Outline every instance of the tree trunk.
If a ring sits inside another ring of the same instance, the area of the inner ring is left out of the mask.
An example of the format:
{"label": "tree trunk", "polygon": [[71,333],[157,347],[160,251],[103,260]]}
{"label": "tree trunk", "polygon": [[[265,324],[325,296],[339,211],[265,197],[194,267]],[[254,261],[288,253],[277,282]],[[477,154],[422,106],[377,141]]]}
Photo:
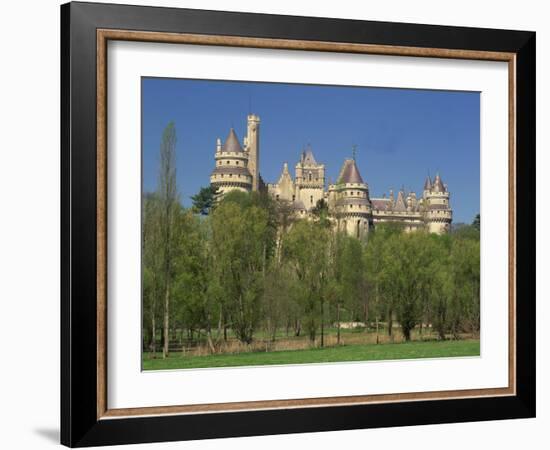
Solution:
{"label": "tree trunk", "polygon": [[151,345],[150,343],[153,358],[157,357],[156,356],[156,325],[155,314],[152,314],[151,324],[152,328]]}
{"label": "tree trunk", "polygon": [[410,341],[411,337],[411,330],[407,327],[402,329],[405,341]]}
{"label": "tree trunk", "polygon": [[324,299],[322,299],[321,302],[321,347],[324,347]]}
{"label": "tree trunk", "polygon": [[341,336],[340,327],[340,305],[341,304],[337,303],[337,345],[340,345]]}
{"label": "tree trunk", "polygon": [[391,308],[388,311],[388,336],[391,338],[393,338],[393,332],[392,334],[393,324],[393,312]]}
{"label": "tree trunk", "polygon": [[222,330],[223,313],[223,309],[224,308],[220,307],[220,312],[218,322],[217,336],[217,340],[219,340],[221,336]]}
{"label": "tree trunk", "polygon": [[295,322],[294,331],[295,329],[295,336],[298,337],[300,336],[301,330],[301,324],[299,319],[298,318]]}
{"label": "tree trunk", "polygon": [[164,339],[163,354],[163,358],[168,358],[169,338],[169,288],[168,283],[166,283],[165,292],[164,325]]}

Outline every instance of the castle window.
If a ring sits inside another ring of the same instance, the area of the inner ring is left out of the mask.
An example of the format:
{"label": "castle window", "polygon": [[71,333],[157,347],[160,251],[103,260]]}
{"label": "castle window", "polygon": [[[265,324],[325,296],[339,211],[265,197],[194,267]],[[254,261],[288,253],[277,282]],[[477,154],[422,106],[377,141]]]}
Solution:
{"label": "castle window", "polygon": [[230,179],[232,176],[232,174],[229,174]]}
{"label": "castle window", "polygon": [[276,199],[278,202],[279,198],[279,194],[276,194]]}
{"label": "castle window", "polygon": [[230,161],[226,161],[227,166],[229,163],[230,165]]}
{"label": "castle window", "polygon": [[293,203],[295,200],[295,196],[293,193],[292,198]]}
{"label": "castle window", "polygon": [[308,177],[309,181],[312,181],[312,176],[311,172],[309,172]]}
{"label": "castle window", "polygon": [[222,161],[218,161],[218,165],[221,165],[222,163]]}
{"label": "castle window", "polygon": [[310,203],[313,204],[313,196],[310,196]]}
{"label": "castle window", "polygon": [[236,161],[236,165],[239,165],[239,161]]}

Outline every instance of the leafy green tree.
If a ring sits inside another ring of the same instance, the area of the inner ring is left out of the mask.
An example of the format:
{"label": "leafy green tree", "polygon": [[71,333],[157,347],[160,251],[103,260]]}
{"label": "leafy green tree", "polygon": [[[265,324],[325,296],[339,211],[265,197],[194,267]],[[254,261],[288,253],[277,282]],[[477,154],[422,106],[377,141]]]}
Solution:
{"label": "leafy green tree", "polygon": [[218,298],[213,292],[215,288],[212,277],[212,257],[209,242],[210,227],[208,221],[196,216],[191,210],[181,209],[178,218],[179,227],[175,245],[177,250],[175,264],[176,277],[174,283],[174,293],[175,313],[181,323],[185,325],[188,330],[206,330],[207,341],[211,352],[215,352],[215,346],[212,335],[213,324],[221,308]]}
{"label": "leafy green tree", "polygon": [[477,214],[474,219],[472,223],[472,226],[479,231],[480,231],[480,214]]}
{"label": "leafy green tree", "polygon": [[218,188],[211,185],[206,187],[202,187],[199,192],[191,197],[193,203],[193,207],[194,211],[202,215],[208,215],[211,211],[219,194],[218,192]]}
{"label": "leafy green tree", "polygon": [[437,333],[440,340],[445,340],[449,325],[450,313],[452,309],[454,287],[454,283],[450,258],[449,239],[445,240],[436,236],[431,239],[432,243],[431,252],[431,260],[429,268],[431,275],[431,282],[428,288],[427,297],[429,303],[428,307],[433,327]]}
{"label": "leafy green tree", "polygon": [[391,236],[388,240],[384,257],[385,270],[382,277],[386,290],[391,297],[391,307],[395,312],[405,340],[409,341],[411,337],[411,332],[420,321],[422,314],[422,299],[432,278],[429,268],[430,252],[426,240],[429,236],[425,233],[419,231],[414,233],[402,233]]}
{"label": "leafy green tree", "polygon": [[213,258],[212,263],[216,270],[215,275],[219,288],[227,299],[227,306],[232,319],[232,327],[240,342],[251,344],[254,332],[260,319],[260,300],[263,290],[263,280],[265,272],[267,248],[273,246],[268,214],[265,210],[255,205],[253,200],[248,202],[245,196],[226,196],[215,209],[212,215],[212,246]]}
{"label": "leafy green tree", "polygon": [[284,249],[285,257],[293,266],[297,277],[303,288],[300,292],[302,296],[299,300],[303,306],[305,327],[311,342],[315,341],[318,328],[321,327],[321,345],[324,345],[324,312],[327,295],[329,268],[328,264],[329,246],[328,248],[330,230],[318,223],[305,220],[301,220],[296,222],[290,230],[286,239]]}
{"label": "leafy green tree", "polygon": [[329,216],[329,210],[327,202],[323,199],[319,199],[314,207],[311,211],[311,213],[317,222],[318,221],[323,227],[330,227],[331,224]]}
{"label": "leafy green tree", "polygon": [[353,321],[362,320],[365,317],[359,317],[359,310],[366,312],[366,299],[368,298],[365,294],[365,273],[363,253],[363,245],[359,239],[351,237],[344,233],[337,232],[332,240],[333,244],[332,268],[330,281],[332,302],[336,311],[337,337],[337,343],[340,344],[340,326],[342,309],[349,311],[349,316]]}
{"label": "leafy green tree", "polygon": [[456,339],[461,331],[468,331],[472,333],[478,333],[480,325],[480,245],[479,240],[470,238],[459,238],[454,240],[450,256],[453,273],[454,284],[453,307],[451,321],[451,332]]}
{"label": "leafy green tree", "polygon": [[161,272],[162,264],[161,255],[158,250],[160,242],[160,228],[159,226],[160,212],[158,199],[154,193],[149,193],[144,195],[143,200],[143,225],[142,229],[143,249],[143,279],[142,283],[143,293],[142,297],[143,301],[143,330],[144,348],[148,347],[152,353],[155,357],[157,328],[162,312],[160,302],[156,300],[162,297],[162,287]]}

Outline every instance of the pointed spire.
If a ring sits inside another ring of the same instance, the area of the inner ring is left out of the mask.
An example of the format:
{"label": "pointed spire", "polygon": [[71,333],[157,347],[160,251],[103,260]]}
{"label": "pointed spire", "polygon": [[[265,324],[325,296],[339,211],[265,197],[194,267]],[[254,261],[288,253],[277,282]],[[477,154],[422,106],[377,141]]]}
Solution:
{"label": "pointed spire", "polygon": [[404,194],[403,190],[400,190],[395,204],[394,211],[403,212],[407,210],[407,209],[404,198]]}
{"label": "pointed spire", "polygon": [[223,152],[229,152],[242,153],[243,151],[236,134],[234,128],[231,128],[223,146]]}
{"label": "pointed spire", "polygon": [[432,186],[432,182],[429,175],[426,178],[424,186],[424,190],[427,191],[431,190]]}
{"label": "pointed spire", "polygon": [[446,190],[443,183],[439,173],[437,173],[435,179],[434,178],[433,189],[437,192],[445,192]]}
{"label": "pointed spire", "polygon": [[279,178],[278,184],[280,185],[285,182],[289,180],[292,184],[292,178],[288,169],[288,163],[286,162],[284,162],[283,167],[283,169]]}

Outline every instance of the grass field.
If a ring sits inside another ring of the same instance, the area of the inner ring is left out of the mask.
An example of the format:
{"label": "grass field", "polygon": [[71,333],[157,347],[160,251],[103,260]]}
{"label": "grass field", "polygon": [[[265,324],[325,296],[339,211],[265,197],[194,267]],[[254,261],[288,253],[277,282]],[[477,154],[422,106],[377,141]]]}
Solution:
{"label": "grass field", "polygon": [[166,360],[161,357],[153,359],[149,353],[143,353],[143,370],[183,369],[217,367],[252,366],[282,364],[320,363],[335,362],[410,359],[443,357],[476,356],[480,354],[480,340],[448,340],[446,341],[417,341],[402,343],[397,343],[358,345],[349,345],[301,350],[265,352],[251,352],[235,354],[223,354],[203,356],[186,356],[180,353],[173,353]]}

